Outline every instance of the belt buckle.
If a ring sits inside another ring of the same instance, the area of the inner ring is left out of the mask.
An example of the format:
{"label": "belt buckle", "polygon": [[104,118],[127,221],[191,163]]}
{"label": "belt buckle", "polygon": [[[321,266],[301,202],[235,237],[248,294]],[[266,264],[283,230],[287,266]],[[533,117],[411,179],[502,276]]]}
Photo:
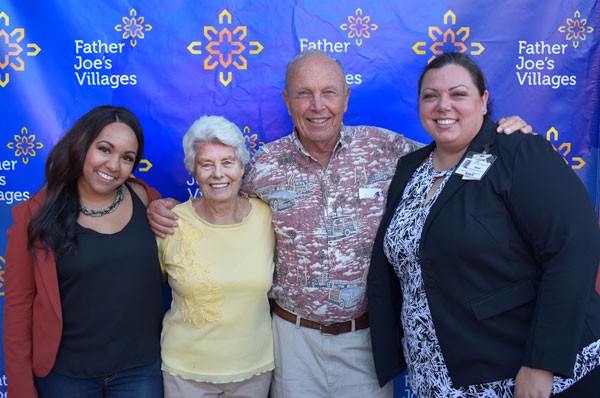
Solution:
{"label": "belt buckle", "polygon": [[[339,329],[341,325],[341,323],[333,323],[329,324],[320,324],[319,329],[322,334],[327,335],[338,335],[341,333]],[[325,329],[330,329],[330,328],[334,330],[327,330]]]}

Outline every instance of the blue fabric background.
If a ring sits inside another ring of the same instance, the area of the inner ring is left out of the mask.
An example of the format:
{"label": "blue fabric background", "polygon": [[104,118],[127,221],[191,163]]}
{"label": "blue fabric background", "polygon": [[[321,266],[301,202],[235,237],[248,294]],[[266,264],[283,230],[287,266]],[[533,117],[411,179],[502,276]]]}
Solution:
{"label": "blue fabric background", "polygon": [[[343,62],[351,89],[350,105],[344,123],[382,126],[423,142],[430,142],[418,119],[416,85],[421,70],[436,52],[454,50],[469,52],[487,74],[495,117],[518,114],[550,140],[585,184],[598,209],[599,185],[599,104],[600,52],[598,48],[600,5],[596,0],[542,2],[534,0],[514,0],[505,2],[410,0],[321,1],[315,0],[178,0],[34,1],[0,0],[0,230],[5,231],[11,224],[10,207],[34,194],[43,182],[44,161],[50,149],[73,122],[94,106],[109,103],[126,106],[139,117],[146,135],[145,161],[135,173],[166,195],[182,200],[197,194],[197,186],[184,169],[181,139],[190,124],[202,114],[217,114],[227,117],[244,129],[250,151],[291,132],[292,125],[281,97],[286,63],[300,50],[313,46],[327,51]],[[404,375],[396,379],[396,397],[411,397]],[[3,279],[6,233],[0,234],[0,283]],[[6,393],[6,378],[0,379],[0,398]],[[0,360],[0,378],[4,372],[4,363]]]}

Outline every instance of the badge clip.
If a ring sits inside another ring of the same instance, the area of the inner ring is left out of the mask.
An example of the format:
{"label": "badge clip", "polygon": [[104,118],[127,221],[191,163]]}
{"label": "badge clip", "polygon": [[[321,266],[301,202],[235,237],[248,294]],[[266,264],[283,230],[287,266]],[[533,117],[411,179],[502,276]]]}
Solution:
{"label": "badge clip", "polygon": [[481,180],[496,159],[496,156],[488,153],[489,149],[489,145],[484,146],[483,153],[471,152],[468,153],[455,171],[456,174],[462,175],[462,180]]}

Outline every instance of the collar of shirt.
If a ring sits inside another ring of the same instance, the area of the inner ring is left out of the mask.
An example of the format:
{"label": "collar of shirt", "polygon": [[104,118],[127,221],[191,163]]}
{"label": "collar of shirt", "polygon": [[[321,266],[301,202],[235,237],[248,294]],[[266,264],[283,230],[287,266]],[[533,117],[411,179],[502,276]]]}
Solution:
{"label": "collar of shirt", "polygon": [[[335,144],[333,152],[334,156],[343,148],[348,145],[349,140],[347,139],[349,134],[346,126],[342,126],[338,139],[337,143]],[[303,146],[299,139],[298,134],[295,127],[291,135],[292,137],[292,141],[294,145],[303,155],[308,157],[316,161],[317,161]]]}

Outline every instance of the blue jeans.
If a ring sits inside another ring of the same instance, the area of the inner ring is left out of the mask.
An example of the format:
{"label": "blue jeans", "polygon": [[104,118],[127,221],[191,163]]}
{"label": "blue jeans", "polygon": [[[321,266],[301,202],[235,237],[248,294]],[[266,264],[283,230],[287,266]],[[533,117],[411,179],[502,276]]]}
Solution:
{"label": "blue jeans", "polygon": [[35,385],[39,398],[163,398],[163,384],[160,360],[149,365],[123,370],[111,375],[91,378],[77,378],[65,376],[52,372],[44,378],[35,378]]}

